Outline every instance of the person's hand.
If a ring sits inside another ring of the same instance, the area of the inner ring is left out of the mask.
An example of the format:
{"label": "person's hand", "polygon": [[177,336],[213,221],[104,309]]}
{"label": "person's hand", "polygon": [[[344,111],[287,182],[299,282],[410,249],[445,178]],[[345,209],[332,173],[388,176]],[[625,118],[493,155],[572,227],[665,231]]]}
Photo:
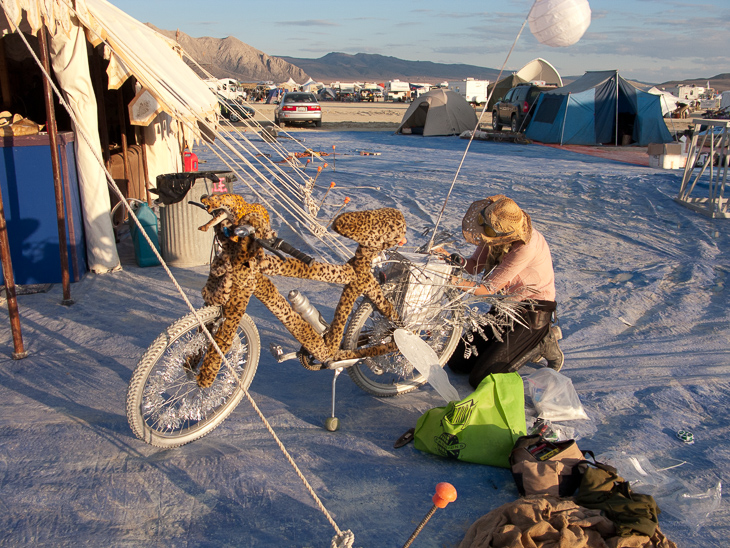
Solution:
{"label": "person's hand", "polygon": [[452,265],[463,268],[466,266],[467,261],[464,257],[457,253],[451,253],[447,258],[446,256],[446,261]]}
{"label": "person's hand", "polygon": [[443,248],[444,247],[439,246],[431,248],[430,253],[430,254],[448,256],[449,254],[450,253]]}

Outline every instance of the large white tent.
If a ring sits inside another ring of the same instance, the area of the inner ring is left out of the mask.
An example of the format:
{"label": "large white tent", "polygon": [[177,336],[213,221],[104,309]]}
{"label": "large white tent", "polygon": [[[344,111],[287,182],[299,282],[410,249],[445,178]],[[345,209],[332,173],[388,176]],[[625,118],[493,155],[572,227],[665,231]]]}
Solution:
{"label": "large white tent", "polygon": [[69,105],[76,134],[75,147],[86,238],[88,266],[91,271],[99,273],[120,268],[110,214],[110,202],[99,137],[97,103],[90,75],[87,41],[94,45],[105,43],[105,55],[109,60],[107,71],[109,89],[118,89],[131,75],[136,78],[147,105],[143,111],[155,115],[139,125],[149,122],[145,130],[149,180],[153,181],[158,174],[181,171],[181,148],[192,144],[199,136],[198,125],[200,121],[215,122],[216,98],[202,81],[183,61],[174,43],[104,0],[75,0],[72,6],[63,2],[38,2],[34,0],[2,0],[3,15],[0,26],[5,34],[19,30],[34,36],[45,26],[50,34],[50,61],[65,100]]}

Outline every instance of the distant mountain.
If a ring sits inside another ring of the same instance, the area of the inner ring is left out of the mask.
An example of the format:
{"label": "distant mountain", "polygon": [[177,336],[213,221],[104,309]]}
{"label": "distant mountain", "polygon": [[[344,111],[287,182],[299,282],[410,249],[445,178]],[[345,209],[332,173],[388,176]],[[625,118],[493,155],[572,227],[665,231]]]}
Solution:
{"label": "distant mountain", "polygon": [[495,81],[499,73],[499,70],[464,64],[446,64],[423,61],[409,61],[387,56],[360,53],[353,55],[342,53],[330,53],[320,58],[314,59],[287,57],[280,58],[300,68],[315,80],[327,82],[338,81],[346,82],[359,81],[382,82],[395,79],[412,82],[439,83],[443,81],[470,78]]}
{"label": "distant mountain", "polygon": [[[270,56],[248,45],[233,37],[228,37],[223,39],[206,37],[198,38],[193,38],[182,32],[162,30],[157,28],[148,22],[148,26],[167,37],[177,41],[190,56],[209,73],[218,78],[229,77],[245,82],[271,81],[278,83],[287,81],[291,78],[298,83],[303,83],[310,78],[303,70],[287,62],[281,58]],[[203,77],[200,70],[188,63]]]}
{"label": "distant mountain", "polygon": [[678,85],[690,85],[694,84],[702,87],[706,87],[708,80],[710,83],[710,87],[711,87],[719,92],[730,90],[730,73],[722,73],[713,77],[685,80],[674,80],[662,83],[657,85],[658,88],[667,88],[674,87]]}

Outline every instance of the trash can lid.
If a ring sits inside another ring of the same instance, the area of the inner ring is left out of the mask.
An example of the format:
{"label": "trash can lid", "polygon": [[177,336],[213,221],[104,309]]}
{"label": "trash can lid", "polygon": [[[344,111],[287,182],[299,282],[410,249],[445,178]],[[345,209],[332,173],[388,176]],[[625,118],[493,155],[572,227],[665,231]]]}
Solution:
{"label": "trash can lid", "polygon": [[195,183],[199,180],[207,180],[218,183],[222,178],[228,183],[238,180],[232,171],[199,171],[197,172],[184,172],[164,174],[156,176],[157,188],[149,188],[150,192],[158,195],[157,201],[165,205],[169,205],[180,202],[187,194]]}

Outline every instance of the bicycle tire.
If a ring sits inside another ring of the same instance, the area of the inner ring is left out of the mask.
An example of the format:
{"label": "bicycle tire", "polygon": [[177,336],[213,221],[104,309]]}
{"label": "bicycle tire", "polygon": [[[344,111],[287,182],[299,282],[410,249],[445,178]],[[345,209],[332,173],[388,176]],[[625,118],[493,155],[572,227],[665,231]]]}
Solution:
{"label": "bicycle tire", "polygon": [[[391,397],[407,393],[415,390],[426,382],[426,378],[415,370],[402,354],[397,352],[372,358],[365,358],[347,369],[348,374],[355,384],[366,392],[378,397]],[[363,299],[353,313],[343,340],[343,348],[353,350],[360,346],[367,346],[388,340],[396,326],[386,318],[381,315],[369,300]],[[457,307],[448,307],[442,311],[447,317],[440,318],[447,321],[432,321],[431,325],[438,325],[437,331],[425,329],[418,334],[426,340],[439,357],[439,364],[443,367],[456,349],[461,335],[461,309]],[[457,301],[454,297],[456,290],[447,288],[441,297],[451,302]]]}
{"label": "bicycle tire", "polygon": [[[200,388],[197,384],[194,370],[184,364],[191,359],[199,365],[210,343],[192,312],[169,326],[147,349],[136,366],[129,384],[126,399],[127,419],[136,437],[156,447],[172,448],[186,444],[207,435],[223,422],[237,406],[250,385],[257,370],[260,354],[260,341],[257,328],[249,316],[244,315],[238,327],[236,340],[226,356],[235,371],[235,376],[224,364],[213,385],[208,388]],[[210,306],[197,310],[198,314],[209,329],[215,330],[222,320],[220,306]],[[236,382],[236,375],[241,377],[241,383]]]}

